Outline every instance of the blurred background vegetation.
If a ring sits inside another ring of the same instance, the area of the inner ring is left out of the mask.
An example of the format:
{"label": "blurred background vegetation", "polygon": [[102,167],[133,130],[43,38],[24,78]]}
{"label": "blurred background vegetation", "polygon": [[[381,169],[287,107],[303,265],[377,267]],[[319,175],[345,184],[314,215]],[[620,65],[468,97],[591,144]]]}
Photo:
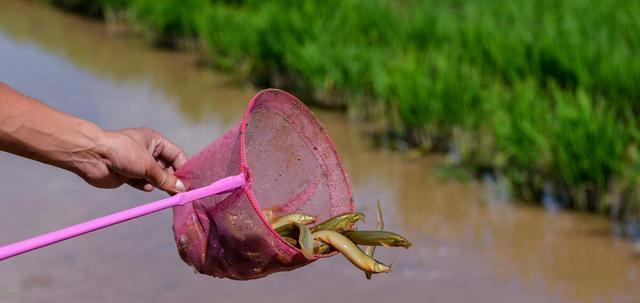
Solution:
{"label": "blurred background vegetation", "polygon": [[57,5],[112,22],[120,22],[159,46],[194,49],[203,53],[208,63],[262,87],[272,86],[290,90],[308,101],[349,112],[352,116],[374,122],[389,138],[422,151],[450,152],[459,166],[471,172],[486,172],[507,180],[514,195],[530,201],[541,201],[543,195],[550,194],[567,207],[605,213],[621,219],[636,218],[640,215],[638,185],[640,169],[639,139],[640,79],[640,0],[551,0],[529,1],[492,0],[443,1],[335,0],[288,1],[229,0],[225,1],[197,0],[47,0]]}

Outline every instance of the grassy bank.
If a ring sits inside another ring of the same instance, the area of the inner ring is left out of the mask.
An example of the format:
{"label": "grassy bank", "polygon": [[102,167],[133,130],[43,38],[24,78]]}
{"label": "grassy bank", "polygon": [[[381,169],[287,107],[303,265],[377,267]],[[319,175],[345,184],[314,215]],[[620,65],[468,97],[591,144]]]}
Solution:
{"label": "grassy bank", "polygon": [[388,131],[426,150],[454,151],[462,166],[475,170],[488,169],[508,179],[514,193],[533,201],[540,200],[544,188],[553,188],[556,196],[570,207],[611,213],[617,216],[635,216],[639,215],[637,186],[640,169],[638,113],[640,106],[640,2],[633,0],[571,0],[519,1],[497,0],[444,1],[320,0],[314,1],[104,0],[49,0],[59,5],[96,16],[111,16],[120,11],[136,31],[162,45],[181,46],[196,43],[214,65],[262,86],[277,86],[368,118],[384,120]]}

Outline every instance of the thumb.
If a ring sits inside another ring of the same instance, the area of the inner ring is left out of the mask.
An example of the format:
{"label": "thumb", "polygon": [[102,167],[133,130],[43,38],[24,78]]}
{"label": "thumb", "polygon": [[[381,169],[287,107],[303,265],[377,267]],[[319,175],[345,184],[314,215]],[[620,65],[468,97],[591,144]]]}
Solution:
{"label": "thumb", "polygon": [[151,184],[160,189],[164,191],[172,194],[186,191],[186,188],[183,182],[177,178],[174,174],[164,170],[159,167],[155,161],[150,161],[147,165],[145,177]]}

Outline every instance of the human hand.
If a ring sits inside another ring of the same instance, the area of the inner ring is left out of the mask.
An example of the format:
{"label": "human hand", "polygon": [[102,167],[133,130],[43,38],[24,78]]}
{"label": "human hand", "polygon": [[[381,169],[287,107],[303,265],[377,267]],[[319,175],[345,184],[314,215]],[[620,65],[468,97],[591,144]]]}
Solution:
{"label": "human hand", "polygon": [[174,175],[174,171],[186,162],[186,156],[178,147],[153,130],[144,128],[134,128],[115,131],[105,131],[90,122],[56,110],[39,101],[25,95],[0,82],[0,151],[4,151],[65,169],[77,174],[90,184],[102,188],[114,188],[126,183],[136,188],[146,191],[151,191],[156,187],[171,194],[186,191],[185,185]]}
{"label": "human hand", "polygon": [[151,191],[156,187],[171,194],[186,191],[186,186],[173,173],[186,162],[186,156],[182,150],[158,133],[150,129],[144,128],[130,128],[116,131],[104,131],[92,153],[98,157],[79,166],[78,175],[91,185],[101,188],[114,188],[126,183],[138,189],[145,191]]}

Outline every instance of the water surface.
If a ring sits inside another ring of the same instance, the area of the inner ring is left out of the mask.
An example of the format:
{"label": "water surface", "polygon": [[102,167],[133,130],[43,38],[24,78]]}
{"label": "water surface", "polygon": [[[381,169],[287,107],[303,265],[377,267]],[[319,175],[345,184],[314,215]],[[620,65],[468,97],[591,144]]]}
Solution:
{"label": "water surface", "polygon": [[[196,274],[179,259],[172,239],[170,210],[139,219],[0,262],[0,302],[191,302],[387,302],[615,302],[640,302],[640,262],[634,258],[630,242],[611,236],[611,226],[604,217],[562,212],[547,213],[542,208],[507,202],[493,184],[463,183],[441,177],[438,167],[444,162],[436,157],[409,161],[401,154],[373,148],[357,122],[350,122],[344,115],[313,110],[332,136],[352,183],[358,208],[373,218],[376,198],[382,202],[388,228],[406,234],[415,244],[411,250],[379,249],[379,259],[394,263],[394,272],[368,280],[339,255],[295,271],[275,274],[261,280],[242,282],[216,279]],[[55,107],[110,129],[138,126],[153,127],[184,148],[187,153],[193,155],[239,120],[255,89],[244,86],[226,76],[198,67],[197,55],[150,48],[139,38],[107,33],[104,24],[65,13],[37,2],[6,0],[0,2],[0,80]],[[0,243],[8,243],[163,197],[162,192],[144,193],[125,187],[114,190],[93,189],[73,174],[0,152]]]}

